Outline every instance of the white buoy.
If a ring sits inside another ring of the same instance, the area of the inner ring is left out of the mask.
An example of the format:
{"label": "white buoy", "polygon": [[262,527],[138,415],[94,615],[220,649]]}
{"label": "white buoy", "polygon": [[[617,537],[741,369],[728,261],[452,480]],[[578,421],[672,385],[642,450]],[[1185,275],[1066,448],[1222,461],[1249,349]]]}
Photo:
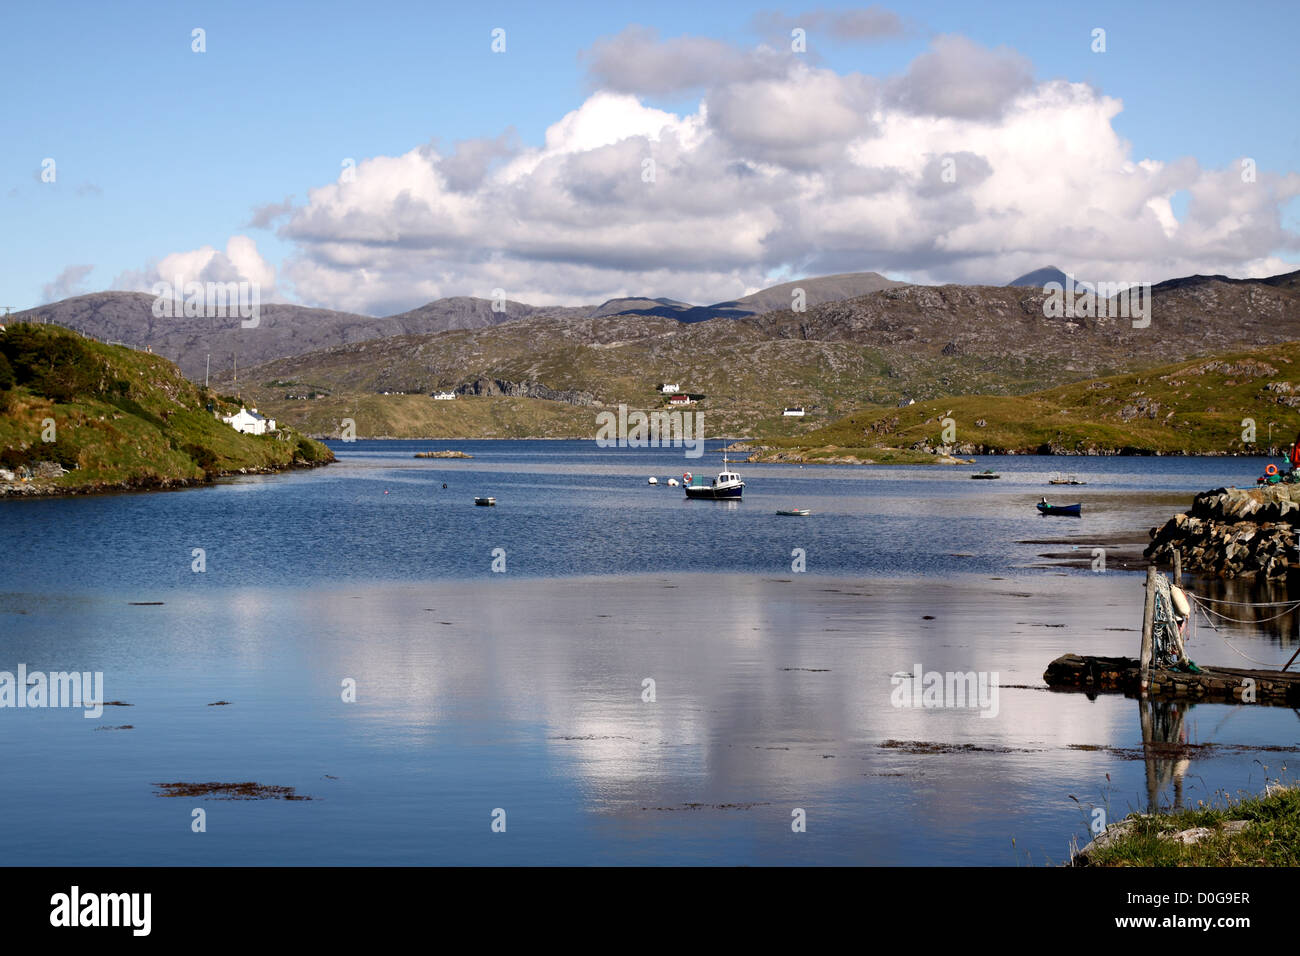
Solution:
{"label": "white buoy", "polygon": [[648,484],[654,485],[658,484],[658,479],[652,476],[648,478]]}
{"label": "white buoy", "polygon": [[671,487],[675,487],[679,486],[679,482],[674,478],[668,478],[667,485]]}

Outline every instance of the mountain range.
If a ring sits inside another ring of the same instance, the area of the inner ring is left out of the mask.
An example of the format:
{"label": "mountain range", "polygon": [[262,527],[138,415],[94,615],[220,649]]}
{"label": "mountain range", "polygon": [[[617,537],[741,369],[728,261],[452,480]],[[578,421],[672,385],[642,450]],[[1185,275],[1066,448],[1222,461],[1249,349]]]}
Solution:
{"label": "mountain range", "polygon": [[[695,407],[707,413],[711,434],[795,434],[869,405],[974,394],[1014,395],[1193,358],[1300,339],[1300,276],[1299,272],[1258,281],[1194,276],[1159,284],[1152,289],[1149,324],[1135,329],[1130,318],[1103,316],[1045,318],[1046,295],[1038,288],[902,285],[793,312],[789,308],[723,320],[689,323],[651,315],[535,315],[503,325],[429,335],[403,335],[281,358],[221,380],[220,387],[255,396],[280,417],[315,433],[329,433],[333,423],[350,416],[364,434],[425,435],[509,434],[530,398],[544,395],[577,405],[657,407],[665,401],[658,387],[666,381],[702,398]],[[586,409],[575,419],[555,410],[545,435],[574,434],[571,423],[591,420]],[[492,420],[474,417],[493,395],[515,403]],[[483,397],[457,402],[432,402],[427,394],[448,389]],[[326,399],[290,400],[307,389],[329,393]],[[785,406],[804,406],[805,417],[784,417]]]}
{"label": "mountain range", "polygon": [[[1049,319],[1041,286],[909,286],[869,272],[802,280],[703,308],[669,299],[620,299],[589,307],[537,307],[510,301],[502,314],[487,299],[447,298],[396,316],[380,318],[282,305],[264,305],[258,328],[214,327],[215,319],[154,319],[149,296],[119,292],[77,297],[14,317],[45,316],[103,339],[150,345],[201,382],[210,351],[214,386],[256,402],[278,418],[319,434],[333,433],[342,418],[355,418],[360,435],[582,434],[589,430],[590,405],[659,406],[665,381],[703,398],[696,407],[708,412],[711,433],[794,435],[869,405],[973,394],[1015,395],[1192,358],[1300,340],[1300,271],[1259,280],[1193,275],[1153,286],[1149,326],[1135,328],[1129,318],[1087,315]],[[430,391],[459,390],[468,400],[433,403]],[[219,355],[238,348],[239,375]],[[805,289],[806,311],[793,309],[795,287]],[[804,406],[804,418],[784,417],[786,405]],[[699,309],[714,310],[712,319],[695,320]]]}
{"label": "mountain range", "polygon": [[813,306],[903,285],[871,271],[805,279],[781,284],[738,299],[701,306],[666,298],[622,298],[585,306],[543,306],[462,296],[436,300],[407,312],[381,317],[287,304],[262,304],[257,327],[243,329],[238,318],[158,317],[153,314],[154,297],[145,293],[101,292],[77,296],[12,314],[12,321],[47,321],[75,329],[98,340],[149,348],[176,362],[190,379],[201,380],[210,371],[215,373],[326,348],[397,336],[484,328],[525,318],[580,318],[622,315],[666,317],[685,323],[740,317],[791,306],[795,290],[801,287],[806,305]]}

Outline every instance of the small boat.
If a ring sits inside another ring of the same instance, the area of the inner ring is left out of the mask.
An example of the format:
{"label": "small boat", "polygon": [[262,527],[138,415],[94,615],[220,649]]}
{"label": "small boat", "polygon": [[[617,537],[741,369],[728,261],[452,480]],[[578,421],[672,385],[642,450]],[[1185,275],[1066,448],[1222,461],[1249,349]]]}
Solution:
{"label": "small boat", "polygon": [[807,516],[811,514],[810,509],[778,509],[776,512],[777,515],[788,516]]}
{"label": "small boat", "polygon": [[1000,475],[993,472],[992,470],[987,469],[980,473],[972,474],[970,478],[975,479],[992,480],[1000,478]]}
{"label": "small boat", "polygon": [[1080,480],[1074,475],[1057,474],[1050,478],[1048,483],[1052,485],[1086,485],[1086,482]]}
{"label": "small boat", "polygon": [[723,470],[712,480],[707,479],[702,475],[692,475],[689,471],[683,474],[682,483],[687,498],[715,500],[741,499],[745,484],[739,474],[729,469],[726,454],[727,449],[723,448]]}
{"label": "small boat", "polygon": [[474,502],[475,506],[495,506],[496,502],[495,497],[475,497]]}
{"label": "small boat", "polygon": [[1040,514],[1047,515],[1056,515],[1081,517],[1081,503],[1066,505],[1051,505],[1044,499],[1036,503],[1036,507]]}

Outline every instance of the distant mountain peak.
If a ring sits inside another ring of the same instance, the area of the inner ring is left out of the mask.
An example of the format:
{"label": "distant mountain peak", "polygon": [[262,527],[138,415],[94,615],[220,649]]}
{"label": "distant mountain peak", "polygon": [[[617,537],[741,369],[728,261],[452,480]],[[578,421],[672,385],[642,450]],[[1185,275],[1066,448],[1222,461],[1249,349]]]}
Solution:
{"label": "distant mountain peak", "polygon": [[1070,277],[1064,272],[1052,264],[1032,271],[1018,277],[1007,283],[1006,287],[1036,287],[1041,288],[1050,282],[1056,282],[1064,286]]}

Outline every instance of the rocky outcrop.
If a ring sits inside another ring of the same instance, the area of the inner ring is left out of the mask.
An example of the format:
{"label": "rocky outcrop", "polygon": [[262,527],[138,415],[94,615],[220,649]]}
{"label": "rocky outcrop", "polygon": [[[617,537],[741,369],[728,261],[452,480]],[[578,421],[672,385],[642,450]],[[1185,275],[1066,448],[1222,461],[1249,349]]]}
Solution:
{"label": "rocky outcrop", "polygon": [[1258,577],[1284,579],[1292,567],[1300,567],[1300,554],[1296,552],[1297,529],[1300,525],[1300,484],[1278,484],[1254,489],[1220,488],[1197,495],[1189,512],[1174,516],[1163,527],[1151,529],[1151,543],[1143,554],[1155,563],[1169,563],[1175,550],[1180,552],[1183,569],[1226,577]]}
{"label": "rocky outcrop", "polygon": [[292,462],[283,465],[249,466],[210,472],[201,478],[170,477],[148,474],[117,480],[97,480],[74,485],[59,484],[47,479],[36,478],[34,471],[19,469],[15,472],[0,468],[0,498],[58,497],[136,491],[173,490],[211,485],[216,479],[244,475],[271,475],[290,470],[322,467],[335,461],[332,456],[329,460],[309,461],[297,455]]}
{"label": "rocky outcrop", "polygon": [[458,395],[526,397],[560,402],[581,406],[589,406],[597,404],[596,396],[588,391],[554,389],[537,382],[513,382],[481,376],[476,382],[461,385],[454,390]]}

